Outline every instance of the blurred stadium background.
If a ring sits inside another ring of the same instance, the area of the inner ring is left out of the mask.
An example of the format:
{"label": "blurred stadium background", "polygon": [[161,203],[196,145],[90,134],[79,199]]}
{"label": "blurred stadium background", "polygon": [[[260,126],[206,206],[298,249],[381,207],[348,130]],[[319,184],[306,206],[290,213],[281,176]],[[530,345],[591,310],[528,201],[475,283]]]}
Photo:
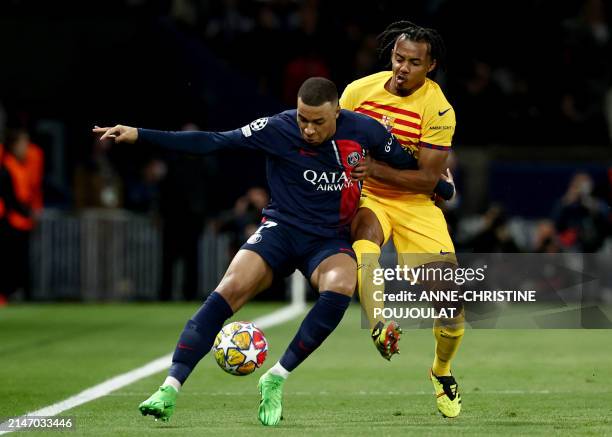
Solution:
{"label": "blurred stadium background", "polygon": [[[479,0],[466,2],[446,1],[373,2],[298,0],[240,1],[171,0],[166,1],[124,0],[72,4],[14,0],[0,3],[0,131],[23,127],[44,153],[43,206],[31,235],[29,292],[14,292],[11,299],[60,300],[112,300],[199,299],[214,287],[233,253],[253,230],[267,197],[262,155],[244,151],[199,158],[164,154],[138,147],[107,147],[90,134],[91,125],[125,124],[171,130],[189,129],[222,130],[238,127],[255,118],[293,107],[297,86],[312,74],[331,77],[341,90],[351,81],[386,67],[387,60],[378,57],[376,35],[391,21],[406,18],[439,29],[447,44],[447,69],[436,76],[458,116],[452,164],[460,192],[459,200],[444,206],[458,250],[470,252],[598,252],[611,257],[612,135],[612,40],[609,2],[602,0],[490,2]],[[283,297],[283,282],[264,297]]]}

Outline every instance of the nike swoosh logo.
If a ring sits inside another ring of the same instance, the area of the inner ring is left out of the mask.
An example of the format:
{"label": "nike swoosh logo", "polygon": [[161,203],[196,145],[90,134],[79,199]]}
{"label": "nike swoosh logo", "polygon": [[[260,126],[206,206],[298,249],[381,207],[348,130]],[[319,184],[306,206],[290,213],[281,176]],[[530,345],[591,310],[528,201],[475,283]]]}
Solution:
{"label": "nike swoosh logo", "polygon": [[446,255],[452,252],[445,252],[441,250],[440,249],[440,254],[442,255]]}
{"label": "nike swoosh logo", "polygon": [[318,155],[318,153],[313,151],[309,151],[304,149],[299,149],[299,154],[303,156],[309,157],[313,157]]}
{"label": "nike swoosh logo", "polygon": [[190,347],[182,343],[179,343],[178,346],[179,349],[183,349],[188,350],[195,351],[196,349]]}
{"label": "nike swoosh logo", "polygon": [[452,108],[449,108],[443,111],[440,111],[438,112],[439,116],[442,116],[450,110]]}
{"label": "nike swoosh logo", "polygon": [[300,340],[298,343],[298,347],[305,352],[312,352],[312,349],[306,347],[304,343]]}

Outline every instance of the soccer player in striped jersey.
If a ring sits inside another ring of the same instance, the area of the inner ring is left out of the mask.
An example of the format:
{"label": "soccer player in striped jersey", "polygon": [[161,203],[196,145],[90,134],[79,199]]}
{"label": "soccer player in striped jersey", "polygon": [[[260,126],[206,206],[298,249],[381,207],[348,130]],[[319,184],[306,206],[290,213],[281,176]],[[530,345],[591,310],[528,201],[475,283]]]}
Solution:
{"label": "soccer player in striped jersey", "polygon": [[[395,322],[385,323],[385,319],[373,317],[374,311],[372,272],[378,265],[381,247],[392,237],[398,254],[398,264],[413,267],[424,264],[428,267],[452,267],[457,265],[453,243],[449,235],[445,218],[430,196],[423,194],[431,190],[445,169],[455,127],[455,113],[438,84],[428,77],[443,63],[444,43],[437,31],[420,27],[405,20],[391,24],[380,36],[383,52],[391,50],[391,71],[383,71],[357,80],[347,86],[340,100],[341,107],[367,115],[379,121],[397,138],[403,147],[412,151],[418,159],[418,170],[401,171],[373,162],[363,188],[359,211],[352,224],[353,248],[357,256],[359,268],[358,289],[362,304],[370,319],[373,341],[383,356],[388,359],[399,350],[397,343],[401,331]],[[461,402],[457,384],[451,373],[450,365],[464,334],[464,314],[460,303],[457,307],[458,316],[453,319],[437,319],[434,323],[435,355],[430,374],[437,398],[438,409],[447,417],[455,417],[460,413]],[[425,287],[432,290],[448,289],[452,284],[424,282]],[[439,306],[448,308],[450,304],[438,301]]]}

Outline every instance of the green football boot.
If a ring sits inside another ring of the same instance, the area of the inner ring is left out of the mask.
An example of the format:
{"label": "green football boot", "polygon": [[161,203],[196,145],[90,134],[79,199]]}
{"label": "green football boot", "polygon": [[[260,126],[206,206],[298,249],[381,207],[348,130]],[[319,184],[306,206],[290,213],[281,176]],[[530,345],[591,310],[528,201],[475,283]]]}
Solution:
{"label": "green football boot", "polygon": [[150,415],[154,416],[156,420],[160,419],[164,422],[167,422],[174,413],[178,391],[173,387],[169,385],[165,386],[162,386],[152,395],[146,400],[141,403],[138,408],[143,416]]}
{"label": "green football boot", "polygon": [[258,412],[259,419],[262,424],[268,426],[273,426],[278,424],[282,418],[282,390],[285,379],[279,376],[271,374],[267,372],[259,378],[258,388],[261,395],[261,399]]}

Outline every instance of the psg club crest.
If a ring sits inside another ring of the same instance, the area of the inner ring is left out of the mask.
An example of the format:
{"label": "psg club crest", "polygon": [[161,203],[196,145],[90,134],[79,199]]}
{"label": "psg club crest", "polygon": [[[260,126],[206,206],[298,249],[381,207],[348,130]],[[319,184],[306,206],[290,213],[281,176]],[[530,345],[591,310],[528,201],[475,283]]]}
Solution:
{"label": "psg club crest", "polygon": [[354,167],[357,165],[361,158],[361,155],[357,152],[353,152],[349,154],[347,158],[347,162],[349,166]]}
{"label": "psg club crest", "polygon": [[387,115],[383,115],[381,122],[388,132],[391,132],[393,125],[395,119],[394,118]]}

